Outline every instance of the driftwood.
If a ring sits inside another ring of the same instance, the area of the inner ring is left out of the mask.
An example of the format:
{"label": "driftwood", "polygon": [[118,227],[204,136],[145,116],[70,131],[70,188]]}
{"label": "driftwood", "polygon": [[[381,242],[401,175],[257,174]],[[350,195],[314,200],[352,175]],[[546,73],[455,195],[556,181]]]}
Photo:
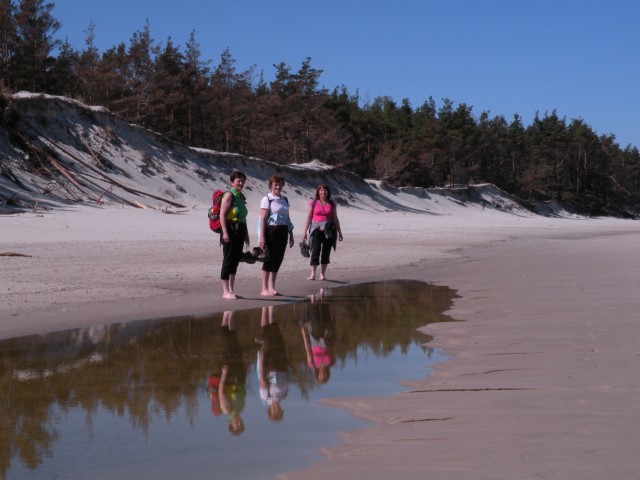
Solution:
{"label": "driftwood", "polygon": [[51,165],[59,171],[66,178],[83,194],[92,200],[96,201],[99,200],[89,192],[84,189],[80,183],[73,178],[72,173],[65,168],[58,162],[56,160],[49,156],[48,159]]}
{"label": "driftwood", "polygon": [[161,210],[163,213],[170,214],[179,214],[186,213],[190,210],[179,210],[173,211],[168,208],[170,207],[167,207]]}
{"label": "driftwood", "polygon": [[2,252],[1,251],[0,256],[15,257],[31,257],[33,256],[14,252]]}
{"label": "driftwood", "polygon": [[[184,208],[186,206],[159,196],[132,188],[118,182],[109,176],[93,166],[79,158],[62,146],[56,144],[44,136],[42,138],[46,140],[50,143],[50,148],[57,149],[61,151],[74,160],[83,165],[92,171],[98,174],[112,184],[132,194],[144,196],[158,200],[178,208]],[[90,150],[90,149],[85,143],[85,147]],[[92,153],[95,159],[95,153]]]}
{"label": "driftwood", "polygon": [[[120,183],[91,165],[82,160],[62,146],[54,143],[45,137],[42,137],[51,144],[48,146],[54,150],[58,150],[100,176],[109,183],[130,193],[138,195],[144,195],[144,192],[140,192],[134,189]],[[138,201],[129,201],[119,197],[118,198],[122,201],[132,206],[140,208],[149,208],[148,206],[140,204]]]}

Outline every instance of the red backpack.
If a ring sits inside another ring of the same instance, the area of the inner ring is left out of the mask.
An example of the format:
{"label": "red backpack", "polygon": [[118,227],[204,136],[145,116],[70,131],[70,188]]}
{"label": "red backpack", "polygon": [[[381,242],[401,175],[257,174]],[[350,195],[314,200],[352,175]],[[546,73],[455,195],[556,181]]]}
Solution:
{"label": "red backpack", "polygon": [[[213,192],[212,199],[212,207],[209,208],[208,213],[209,223],[210,229],[216,233],[222,233],[222,230],[220,222],[220,216],[221,202],[224,195],[227,191],[219,190],[219,189]],[[232,206],[235,199],[232,195]]]}

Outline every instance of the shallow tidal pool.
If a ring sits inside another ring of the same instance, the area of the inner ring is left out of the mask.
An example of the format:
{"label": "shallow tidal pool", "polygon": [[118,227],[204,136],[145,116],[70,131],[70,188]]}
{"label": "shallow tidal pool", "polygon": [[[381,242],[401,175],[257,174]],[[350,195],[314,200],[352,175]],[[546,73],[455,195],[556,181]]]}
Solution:
{"label": "shallow tidal pool", "polygon": [[266,479],[280,473],[301,469],[320,459],[319,448],[338,443],[337,432],[367,425],[343,410],[320,405],[319,400],[330,397],[385,396],[404,390],[399,381],[426,378],[430,366],[444,357],[428,345],[430,338],[418,329],[429,323],[453,320],[442,313],[448,310],[455,295],[452,290],[414,281],[389,281],[325,289],[301,302],[203,317],[122,323],[0,340],[0,479],[133,479],[218,478]]}

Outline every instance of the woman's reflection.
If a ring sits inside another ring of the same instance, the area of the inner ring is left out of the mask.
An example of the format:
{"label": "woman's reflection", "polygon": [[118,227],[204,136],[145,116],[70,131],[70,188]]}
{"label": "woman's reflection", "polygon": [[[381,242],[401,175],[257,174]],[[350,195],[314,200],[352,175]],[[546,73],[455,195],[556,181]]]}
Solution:
{"label": "woman's reflection", "polygon": [[269,419],[275,422],[282,420],[284,413],[280,402],[288,395],[288,376],[289,362],[284,339],[279,326],[273,317],[273,306],[262,307],[261,324],[261,337],[255,339],[261,345],[257,357],[257,370],[259,382],[261,400],[266,405]]}
{"label": "woman's reflection", "polygon": [[322,302],[323,296],[322,288],[318,296],[310,295],[310,302],[306,311],[306,316],[302,319],[301,332],[303,338],[306,354],[308,366],[313,370],[316,380],[321,384],[326,383],[330,377],[330,369],[335,362],[335,322],[333,321],[328,303]]}
{"label": "woman's reflection", "polygon": [[237,336],[233,311],[226,311],[223,315],[220,338],[221,344],[221,374],[218,382],[216,377],[212,375],[209,379],[208,387],[212,401],[212,411],[215,415],[223,413],[229,417],[228,431],[233,435],[239,435],[243,433],[245,428],[241,413],[245,407],[247,368],[243,360],[242,351]]}

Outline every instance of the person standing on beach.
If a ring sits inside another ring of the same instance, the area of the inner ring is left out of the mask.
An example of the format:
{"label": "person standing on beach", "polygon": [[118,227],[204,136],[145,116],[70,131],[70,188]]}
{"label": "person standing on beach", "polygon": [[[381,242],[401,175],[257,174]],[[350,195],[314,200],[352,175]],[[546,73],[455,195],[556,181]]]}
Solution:
{"label": "person standing on beach", "polygon": [[234,284],[238,266],[243,253],[243,243],[249,245],[250,241],[246,220],[248,211],[245,197],[242,193],[246,180],[246,176],[243,172],[235,171],[230,174],[231,189],[222,198],[220,213],[221,232],[220,237],[223,250],[223,259],[220,276],[222,283],[223,293],[222,297],[226,299],[235,299],[239,298],[234,292]]}
{"label": "person standing on beach", "polygon": [[269,180],[269,193],[261,199],[259,228],[260,238],[260,246],[263,251],[267,250],[269,254],[268,259],[263,263],[262,272],[262,283],[261,296],[275,296],[279,294],[275,288],[276,277],[285,255],[287,243],[290,249],[294,245],[293,225],[290,219],[288,199],[281,194],[285,183],[284,178],[279,175],[273,175]]}
{"label": "person standing on beach", "polygon": [[330,260],[331,249],[336,249],[336,244],[337,240],[342,241],[343,237],[337,213],[337,205],[331,199],[331,193],[327,184],[320,184],[316,189],[315,199],[310,201],[302,239],[303,243],[309,240],[311,247],[310,263],[311,269],[307,280],[315,280],[317,265],[321,266],[320,280],[326,280],[326,270]]}

